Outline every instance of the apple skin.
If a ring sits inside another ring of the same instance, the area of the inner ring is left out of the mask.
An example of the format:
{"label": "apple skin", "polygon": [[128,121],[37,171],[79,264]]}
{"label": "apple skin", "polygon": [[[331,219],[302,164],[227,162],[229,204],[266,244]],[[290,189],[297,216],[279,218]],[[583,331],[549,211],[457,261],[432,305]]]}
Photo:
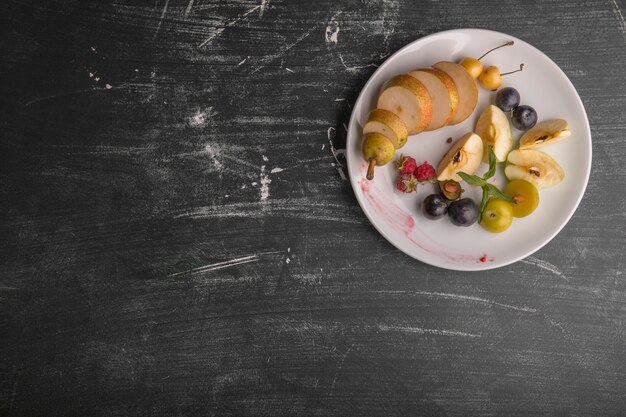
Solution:
{"label": "apple skin", "polygon": [[453,80],[458,92],[459,98],[459,105],[456,113],[449,124],[454,125],[460,123],[469,117],[475,109],[478,98],[478,87],[476,81],[467,71],[464,67],[453,62],[446,61],[442,61],[433,65],[433,68],[441,70],[450,76]]}
{"label": "apple skin", "polygon": [[413,77],[407,74],[403,74],[392,77],[383,87],[383,89],[378,99],[377,107],[383,109],[391,111],[401,118],[407,127],[409,135],[416,134],[425,130],[432,118],[432,102],[428,91],[422,83]]}
{"label": "apple skin", "polygon": [[457,173],[461,171],[471,175],[474,174],[477,169],[481,164],[483,152],[483,143],[481,137],[472,132],[468,132],[455,142],[454,144],[444,156],[438,165],[437,170],[437,181],[453,180],[459,182],[464,181]]}

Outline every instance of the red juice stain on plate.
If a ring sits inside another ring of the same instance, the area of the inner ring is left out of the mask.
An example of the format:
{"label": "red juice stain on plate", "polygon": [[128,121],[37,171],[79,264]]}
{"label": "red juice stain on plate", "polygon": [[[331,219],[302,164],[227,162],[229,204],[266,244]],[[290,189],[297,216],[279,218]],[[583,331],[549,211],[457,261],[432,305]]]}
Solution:
{"label": "red juice stain on plate", "polygon": [[[402,232],[408,240],[426,252],[439,257],[455,262],[475,260],[475,256],[469,255],[452,255],[443,250],[438,250],[424,245],[423,241],[427,239],[433,240],[425,235],[420,237],[412,236],[416,233],[415,225],[415,221],[411,215],[389,200],[382,201],[377,195],[381,195],[380,191],[368,180],[363,178],[360,183],[363,194],[376,213],[383,218],[388,225]],[[367,169],[366,164],[362,164],[362,169]],[[432,240],[433,245],[437,244]]]}

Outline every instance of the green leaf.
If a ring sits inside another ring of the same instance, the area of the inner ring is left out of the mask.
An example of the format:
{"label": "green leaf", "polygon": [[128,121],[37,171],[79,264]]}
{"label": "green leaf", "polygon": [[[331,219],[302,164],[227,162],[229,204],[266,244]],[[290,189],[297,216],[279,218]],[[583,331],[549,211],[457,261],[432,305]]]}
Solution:
{"label": "green leaf", "polygon": [[488,189],[490,194],[495,197],[502,200],[509,202],[513,204],[516,204],[515,200],[508,196],[502,193],[498,188],[491,184],[486,184],[487,189]]}
{"label": "green leaf", "polygon": [[458,175],[466,182],[470,185],[472,185],[482,187],[486,184],[484,180],[481,178],[474,175],[470,175],[463,172],[458,172]]}
{"label": "green leaf", "polygon": [[489,168],[487,172],[483,175],[483,179],[487,180],[495,175],[496,168],[497,162],[495,155],[493,151],[493,146],[489,146],[488,149]]}
{"label": "green leaf", "polygon": [[490,194],[487,188],[483,187],[482,199],[481,202],[478,213],[478,223],[480,224],[482,220],[483,214],[487,204],[490,198]]}

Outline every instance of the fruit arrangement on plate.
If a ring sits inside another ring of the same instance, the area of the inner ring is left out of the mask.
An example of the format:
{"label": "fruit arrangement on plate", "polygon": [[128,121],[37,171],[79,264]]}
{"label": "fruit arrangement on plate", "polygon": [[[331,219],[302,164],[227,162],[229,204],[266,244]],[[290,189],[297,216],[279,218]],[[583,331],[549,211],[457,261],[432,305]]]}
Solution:
{"label": "fruit arrangement on plate", "polygon": [[[495,66],[484,67],[480,60],[493,50],[515,44],[511,41],[491,49],[478,58],[465,57],[457,63],[446,61],[437,62],[430,68],[421,68],[394,76],[384,84],[376,102],[376,108],[370,112],[363,128],[362,155],[368,165],[366,178],[372,181],[375,167],[386,165],[394,159],[397,150],[406,144],[409,136],[459,123],[467,119],[476,109],[478,97],[478,85],[494,92],[491,104],[482,109],[473,130],[464,134],[454,142],[435,168],[425,161],[418,166],[416,159],[402,154],[396,161],[397,176],[396,189],[404,193],[412,193],[422,184],[432,184],[434,190],[421,203],[421,212],[424,218],[434,220],[448,216],[453,225],[467,227],[477,223],[490,232],[497,233],[507,230],[515,218],[525,217],[531,214],[539,204],[539,190],[554,186],[562,181],[565,174],[558,162],[546,153],[537,149],[563,140],[571,135],[567,121],[560,119],[538,120],[537,112],[530,106],[521,103],[521,95],[517,89],[510,87],[500,89],[502,77],[523,70],[524,63],[515,71],[503,73]],[[505,163],[504,174],[509,181],[501,190],[490,181],[496,172],[498,163]],[[478,204],[471,198],[463,196],[464,187],[480,187],[483,196]],[[482,163],[488,164],[488,170],[480,177],[474,174]],[[524,133],[515,141],[511,126]]]}

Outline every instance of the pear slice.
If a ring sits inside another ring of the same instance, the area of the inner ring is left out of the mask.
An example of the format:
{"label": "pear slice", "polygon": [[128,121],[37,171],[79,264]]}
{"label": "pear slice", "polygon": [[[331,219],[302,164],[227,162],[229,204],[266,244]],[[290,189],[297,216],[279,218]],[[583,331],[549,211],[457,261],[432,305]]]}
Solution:
{"label": "pear slice", "polygon": [[[430,69],[419,69],[407,73],[424,84],[430,94],[432,105],[432,117],[431,121],[425,130],[430,131],[438,129],[446,125],[451,120],[458,105],[458,95],[456,87],[450,77],[441,71]],[[453,94],[456,95],[456,106],[453,108]],[[451,95],[450,88],[454,92]],[[450,82],[447,85],[446,81]]]}
{"label": "pear slice", "polygon": [[565,139],[571,135],[567,121],[562,119],[551,119],[538,123],[524,134],[520,139],[519,145],[519,149],[531,149],[540,147],[546,145],[559,142]]}
{"label": "pear slice", "polygon": [[383,90],[378,99],[377,108],[384,109],[393,112],[402,119],[405,124],[410,135],[418,133],[426,129],[432,118],[432,102],[428,91],[422,83],[410,75],[402,74],[392,78],[383,86]]}
{"label": "pear slice", "polygon": [[518,179],[525,180],[533,184],[538,189],[543,189],[551,187],[561,182],[565,176],[564,170],[554,159],[547,154],[536,150],[529,149],[525,150],[514,150],[509,153],[507,160],[508,162],[505,168],[505,175],[510,180]]}
{"label": "pear slice", "polygon": [[483,142],[479,135],[472,132],[468,132],[458,140],[449,150],[440,162],[437,168],[437,177],[438,181],[453,180],[459,182],[463,180],[457,173],[461,171],[471,175],[474,173],[481,163],[483,152]]}
{"label": "pear slice", "polygon": [[433,68],[441,70],[451,77],[456,87],[458,93],[459,99],[458,109],[449,124],[454,125],[463,121],[471,115],[476,106],[478,98],[478,88],[475,80],[467,71],[463,66],[452,62],[442,61],[433,65]]}
{"label": "pear slice", "polygon": [[512,148],[513,144],[513,139],[509,122],[505,113],[497,107],[493,105],[489,105],[481,114],[476,124],[475,131],[481,138],[484,146],[483,161],[488,164],[488,147],[492,145],[495,156],[498,162],[502,162],[506,160],[508,154]]}
{"label": "pear slice", "polygon": [[400,117],[390,111],[382,109],[376,109],[369,113],[368,119],[363,128],[363,134],[374,133],[380,133],[387,137],[392,143],[395,149],[398,149],[404,146],[407,140],[408,134],[406,126]]}

